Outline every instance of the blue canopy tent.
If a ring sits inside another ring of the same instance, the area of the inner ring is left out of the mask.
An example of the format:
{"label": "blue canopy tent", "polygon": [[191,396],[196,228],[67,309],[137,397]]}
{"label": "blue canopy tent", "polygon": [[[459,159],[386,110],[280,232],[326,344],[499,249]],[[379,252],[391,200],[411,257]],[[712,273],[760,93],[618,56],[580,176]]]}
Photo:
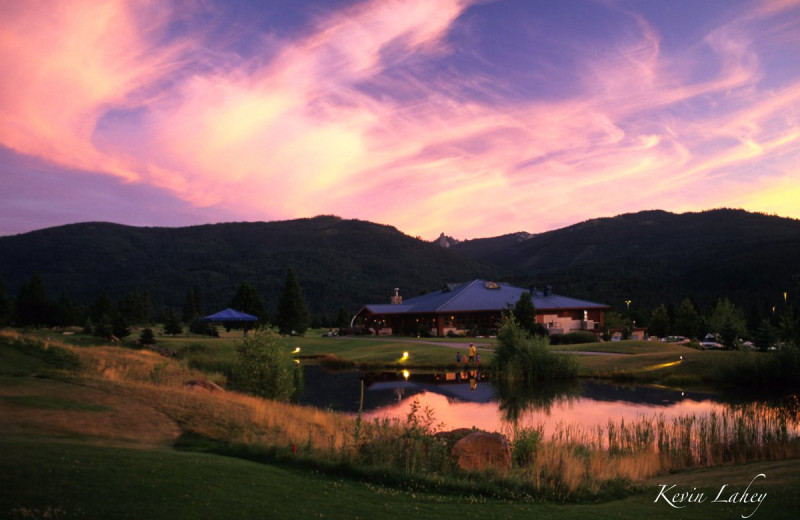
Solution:
{"label": "blue canopy tent", "polygon": [[[258,322],[258,317],[231,308],[227,308],[214,314],[209,315],[202,318],[202,321],[207,322],[223,322],[223,324],[228,331],[232,328],[232,324],[236,323],[237,324],[244,322]],[[248,328],[245,324],[245,334]]]}
{"label": "blue canopy tent", "polygon": [[213,314],[202,318],[203,321],[220,322],[230,321],[243,322],[254,322],[258,320],[258,317],[230,308],[228,308]]}

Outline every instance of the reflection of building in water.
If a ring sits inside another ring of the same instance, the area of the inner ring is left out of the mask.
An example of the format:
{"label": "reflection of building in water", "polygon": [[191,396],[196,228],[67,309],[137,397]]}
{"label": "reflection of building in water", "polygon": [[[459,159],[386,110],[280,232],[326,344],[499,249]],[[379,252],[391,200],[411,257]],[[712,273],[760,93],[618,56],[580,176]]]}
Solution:
{"label": "reflection of building in water", "polygon": [[421,392],[431,392],[461,401],[490,402],[494,397],[494,391],[489,383],[477,384],[486,378],[486,374],[474,369],[468,371],[446,372],[413,372],[407,371],[395,372],[368,373],[363,376],[365,388],[370,391],[391,391],[394,398],[393,400],[400,401],[409,396]]}

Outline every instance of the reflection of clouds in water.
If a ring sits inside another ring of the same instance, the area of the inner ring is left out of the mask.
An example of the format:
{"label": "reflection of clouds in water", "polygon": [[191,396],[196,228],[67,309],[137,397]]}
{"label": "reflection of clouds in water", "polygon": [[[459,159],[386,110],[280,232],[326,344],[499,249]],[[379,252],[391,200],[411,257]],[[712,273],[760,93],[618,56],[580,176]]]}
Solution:
{"label": "reflection of clouds in water", "polygon": [[[609,421],[632,423],[641,418],[651,418],[661,415],[667,420],[684,415],[704,415],[715,411],[719,414],[725,409],[725,405],[707,400],[702,401],[684,400],[665,406],[616,401],[600,401],[583,397],[564,400],[557,400],[550,406],[548,411],[523,410],[519,415],[518,427],[532,427],[543,426],[545,436],[549,436],[559,427],[575,425],[588,431],[594,431],[599,427],[606,427]],[[421,409],[429,408],[433,410],[436,423],[443,423],[446,430],[461,428],[476,428],[488,431],[507,432],[512,426],[503,420],[503,414],[497,401],[483,403],[458,401],[436,393],[426,391],[403,399],[399,402],[363,414],[369,419],[382,417],[397,418],[403,420],[407,417],[412,402],[418,399]]]}

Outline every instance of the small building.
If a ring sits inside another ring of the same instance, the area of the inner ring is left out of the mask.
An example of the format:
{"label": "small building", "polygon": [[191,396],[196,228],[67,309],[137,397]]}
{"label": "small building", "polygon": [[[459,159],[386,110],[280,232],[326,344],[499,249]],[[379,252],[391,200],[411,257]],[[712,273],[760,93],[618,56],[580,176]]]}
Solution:
{"label": "small building", "polygon": [[495,330],[503,312],[514,306],[524,292],[530,293],[536,312],[536,321],[544,326],[550,334],[578,331],[591,331],[599,335],[603,327],[605,311],[609,309],[607,305],[554,294],[549,287],[542,291],[517,287],[510,284],[477,279],[463,284],[448,284],[440,290],[405,300],[400,296],[398,288],[387,304],[368,304],[362,307],[353,319],[353,323],[369,334],[399,334],[414,335],[425,333],[435,336],[445,336],[449,333],[462,334],[482,334]]}

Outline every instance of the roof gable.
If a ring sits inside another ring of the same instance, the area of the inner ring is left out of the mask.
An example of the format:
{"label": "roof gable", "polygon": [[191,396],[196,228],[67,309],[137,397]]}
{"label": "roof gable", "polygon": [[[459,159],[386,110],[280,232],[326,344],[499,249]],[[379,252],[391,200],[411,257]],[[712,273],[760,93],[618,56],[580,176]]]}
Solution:
{"label": "roof gable", "polygon": [[[521,294],[530,290],[503,283],[493,282],[478,279],[459,285],[449,285],[444,289],[404,300],[402,305],[381,304],[364,306],[371,312],[376,314],[425,313],[467,312],[484,311],[497,311],[513,307],[519,299]],[[552,294],[532,293],[534,307],[539,311],[566,309],[606,309],[609,305]]]}

